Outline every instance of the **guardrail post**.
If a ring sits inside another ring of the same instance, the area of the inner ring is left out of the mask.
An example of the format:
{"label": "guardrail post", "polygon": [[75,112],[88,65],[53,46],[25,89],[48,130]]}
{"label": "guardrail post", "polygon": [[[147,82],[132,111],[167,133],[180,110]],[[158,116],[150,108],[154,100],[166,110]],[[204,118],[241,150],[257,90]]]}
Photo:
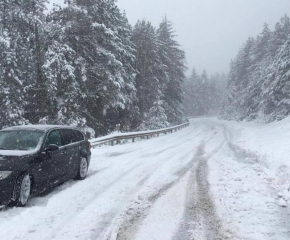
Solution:
{"label": "guardrail post", "polygon": [[133,142],[135,142],[135,138],[133,136],[132,141]]}

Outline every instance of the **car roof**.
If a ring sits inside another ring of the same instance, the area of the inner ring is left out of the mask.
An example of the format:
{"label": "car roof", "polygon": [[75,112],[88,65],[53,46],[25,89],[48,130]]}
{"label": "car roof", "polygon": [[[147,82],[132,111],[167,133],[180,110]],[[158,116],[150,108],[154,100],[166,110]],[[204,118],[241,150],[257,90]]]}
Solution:
{"label": "car roof", "polygon": [[58,128],[67,129],[73,129],[78,130],[74,127],[63,125],[22,125],[20,126],[15,126],[6,128],[1,130],[2,131],[6,131],[23,130],[31,130],[48,131],[54,129],[60,129]]}

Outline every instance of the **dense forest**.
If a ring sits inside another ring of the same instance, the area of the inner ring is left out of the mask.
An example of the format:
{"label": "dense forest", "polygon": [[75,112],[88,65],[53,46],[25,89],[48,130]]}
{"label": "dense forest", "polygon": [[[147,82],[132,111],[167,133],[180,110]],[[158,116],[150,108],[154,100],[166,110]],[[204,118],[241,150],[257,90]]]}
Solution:
{"label": "dense forest", "polygon": [[128,23],[125,13],[121,13],[113,0],[67,0],[64,8],[56,6],[49,13],[46,9],[47,0],[1,0],[0,6],[0,129],[7,126],[23,124],[66,124],[81,127],[92,127],[100,136],[115,130],[116,124],[121,124],[122,131],[153,129],[181,123],[184,119],[183,108],[183,90],[182,85],[185,78],[185,54],[176,40],[172,24],[165,17],[158,27],[154,27],[150,22],[140,21],[133,27]]}
{"label": "dense forest", "polygon": [[229,75],[228,90],[228,95],[223,109],[222,116],[227,119],[238,120],[252,120],[257,119],[269,122],[276,120],[281,120],[290,114],[290,36],[290,18],[286,15],[276,24],[274,32],[270,30],[268,25],[264,24],[263,31],[255,38],[249,38],[240,50],[236,58],[232,61]]}
{"label": "dense forest", "polygon": [[191,76],[185,80],[184,85],[184,90],[185,96],[184,101],[184,105],[186,116],[192,117],[193,116],[198,116],[219,115],[222,108],[223,103],[225,99],[227,79],[227,75],[223,73],[221,74],[218,73],[209,77],[205,69],[200,76],[195,69],[193,69]]}

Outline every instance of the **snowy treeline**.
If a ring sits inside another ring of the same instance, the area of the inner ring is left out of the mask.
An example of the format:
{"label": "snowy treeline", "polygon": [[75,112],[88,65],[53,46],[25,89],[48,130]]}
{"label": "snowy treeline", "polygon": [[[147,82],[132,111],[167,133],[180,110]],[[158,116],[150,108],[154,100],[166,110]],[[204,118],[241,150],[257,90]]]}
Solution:
{"label": "snowy treeline", "polygon": [[209,77],[206,71],[203,71],[202,75],[198,74],[194,68],[191,75],[185,82],[184,85],[185,98],[184,103],[185,112],[187,116],[201,116],[208,115],[219,114],[224,100],[227,78],[226,74],[216,74]]}
{"label": "snowy treeline", "polygon": [[255,38],[249,38],[239,52],[235,60],[231,64],[231,68],[229,76],[228,91],[228,97],[223,112],[223,116],[227,119],[244,120],[262,119],[268,122],[282,119],[290,114],[290,18],[286,15],[281,18],[281,21],[276,24],[274,32],[270,30],[267,24],[265,24],[262,32]]}
{"label": "snowy treeline", "polygon": [[46,12],[47,0],[1,0],[0,6],[0,128],[5,126],[32,123],[66,124],[85,127],[89,126],[94,128],[100,134],[105,134],[115,129],[116,124],[121,124],[122,130],[143,129],[152,129],[180,123],[183,119],[182,108],[182,83],[185,77],[185,54],[180,48],[179,44],[175,41],[171,23],[165,18],[157,29],[147,22],[138,22],[134,28],[130,26],[124,13],[121,13],[113,0],[67,0],[67,6],[62,8],[57,6],[50,12]]}
{"label": "snowy treeline", "polygon": [[149,22],[143,21],[138,21],[133,30],[133,40],[136,46],[137,51],[136,58],[136,67],[138,72],[136,78],[136,82],[139,111],[144,116],[141,128],[152,129],[169,126],[170,123],[179,124],[183,114],[182,104],[183,98],[182,86],[185,78],[185,53],[181,50],[179,45],[174,39],[174,33],[172,29],[172,25],[165,17],[157,30]]}

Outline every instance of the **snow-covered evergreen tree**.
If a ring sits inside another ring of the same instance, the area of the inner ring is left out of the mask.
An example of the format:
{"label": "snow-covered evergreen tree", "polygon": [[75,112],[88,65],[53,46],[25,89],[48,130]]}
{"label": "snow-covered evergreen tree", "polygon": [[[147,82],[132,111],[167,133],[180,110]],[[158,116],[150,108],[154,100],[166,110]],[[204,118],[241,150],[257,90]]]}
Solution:
{"label": "snow-covered evergreen tree", "polygon": [[184,115],[183,102],[183,98],[184,94],[182,88],[185,77],[186,66],[185,65],[185,54],[183,50],[181,50],[179,43],[174,39],[175,35],[173,30],[172,23],[165,17],[161,23],[157,31],[159,41],[161,42],[159,53],[162,63],[167,69],[167,76],[164,80],[164,90],[163,90],[165,98],[165,110],[168,120],[172,124],[178,124],[182,122]]}
{"label": "snow-covered evergreen tree", "polygon": [[200,77],[193,68],[192,75],[185,81],[184,86],[185,97],[184,104],[185,112],[187,116],[202,116],[206,115],[219,114],[224,98],[223,99],[225,89],[226,75],[222,74],[222,75],[218,74],[211,76],[209,79],[205,70]]}
{"label": "snow-covered evergreen tree", "polygon": [[57,118],[54,120],[60,123],[69,123],[73,122],[79,125],[87,124],[95,128],[99,134],[104,134],[109,130],[114,130],[115,125],[119,123],[127,129],[133,128],[134,118],[138,109],[134,107],[136,100],[135,77],[134,60],[135,62],[135,50],[131,38],[132,32],[125,15],[121,13],[113,1],[91,1],[68,1],[68,6],[62,9],[55,9],[51,15],[51,20],[48,32],[51,37],[46,54],[46,59],[45,70],[50,82],[50,86],[55,86],[57,93],[55,97],[57,105]]}
{"label": "snow-covered evergreen tree", "polygon": [[[133,30],[133,41],[136,47],[136,68],[138,72],[136,78],[136,82],[138,101],[138,106],[140,110],[140,122],[148,117],[149,112],[161,99],[164,100],[163,87],[163,80],[166,75],[166,70],[160,59],[159,52],[160,42],[158,39],[156,31],[154,27],[149,22],[143,21],[138,21]],[[162,104],[158,104],[158,109],[162,108]],[[164,118],[160,119],[160,124],[165,121],[162,119]]]}
{"label": "snow-covered evergreen tree", "polygon": [[264,90],[262,95],[260,104],[261,110],[267,121],[280,120],[289,115],[290,113],[290,34],[289,37],[285,44],[282,46],[273,63],[266,71],[267,75],[266,81],[264,82],[263,87]]}
{"label": "snow-covered evergreen tree", "polygon": [[223,116],[228,119],[247,120],[251,120],[259,118],[268,121],[272,121],[276,119],[281,119],[289,115],[288,94],[288,72],[290,67],[288,63],[289,53],[290,18],[286,15],[282,17],[280,22],[276,24],[275,29],[272,33],[266,23],[262,32],[256,39],[250,38],[240,51],[237,57],[232,63],[229,77],[228,96],[224,107]]}
{"label": "snow-covered evergreen tree", "polygon": [[50,98],[50,105],[53,106],[47,119],[50,123],[54,123],[72,125],[82,127],[86,125],[86,120],[82,114],[82,108],[81,101],[83,97],[83,93],[80,87],[81,81],[78,81],[76,68],[77,70],[79,58],[76,52],[69,43],[71,35],[72,27],[70,21],[62,21],[69,15],[69,11],[62,11],[60,7],[55,7],[52,13],[48,16],[48,20],[45,29],[47,37],[46,38],[46,51],[44,57],[44,61],[43,70],[46,77],[46,83]]}
{"label": "snow-covered evergreen tree", "polygon": [[0,28],[0,86],[0,128],[6,126],[23,124],[28,123],[24,116],[24,104],[25,104],[23,96],[23,79],[20,78],[20,72],[17,64],[18,62],[16,55],[15,49],[13,46],[12,38],[9,37],[6,30],[3,25]]}
{"label": "snow-covered evergreen tree", "polygon": [[3,0],[0,5],[0,99],[1,110],[0,128],[4,126],[32,123],[39,123],[66,124],[83,127],[90,126],[94,128],[99,136],[115,129],[116,124],[121,124],[121,129],[127,131],[137,128],[142,122],[146,122],[146,128],[158,128],[181,122],[182,117],[182,96],[181,85],[184,78],[184,53],[174,38],[171,24],[165,19],[161,25],[158,31],[148,23],[137,24],[134,32],[129,24],[125,13],[121,13],[114,0],[66,0],[65,7],[55,7],[48,13],[45,7],[48,0]]}

